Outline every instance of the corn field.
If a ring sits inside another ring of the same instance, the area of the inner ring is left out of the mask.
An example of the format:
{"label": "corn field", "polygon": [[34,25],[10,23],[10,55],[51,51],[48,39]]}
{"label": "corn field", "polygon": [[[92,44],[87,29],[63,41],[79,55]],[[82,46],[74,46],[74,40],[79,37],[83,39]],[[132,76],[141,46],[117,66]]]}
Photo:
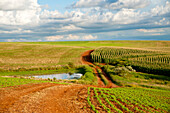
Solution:
{"label": "corn field", "polygon": [[150,73],[156,74],[169,75],[170,73],[170,56],[168,53],[159,51],[155,51],[139,50],[134,49],[112,48],[100,48],[98,49],[97,49],[91,53],[91,58],[93,62],[104,63],[111,63],[117,60],[125,60],[129,61],[129,64],[138,71]]}

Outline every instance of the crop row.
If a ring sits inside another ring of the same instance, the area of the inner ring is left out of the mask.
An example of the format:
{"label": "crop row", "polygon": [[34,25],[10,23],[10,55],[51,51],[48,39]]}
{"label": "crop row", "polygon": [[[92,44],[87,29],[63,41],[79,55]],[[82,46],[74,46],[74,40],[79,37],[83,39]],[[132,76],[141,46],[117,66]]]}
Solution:
{"label": "crop row", "polygon": [[[96,112],[101,112],[97,110],[96,111],[96,106],[93,105],[95,99],[94,99],[95,97],[98,104],[99,102],[99,106],[104,110],[109,113],[112,112],[121,113],[126,112],[130,113],[137,112],[141,113],[150,112],[165,112],[165,113],[169,111],[169,96],[168,96],[170,93],[169,91],[155,90],[151,89],[133,88],[115,88],[111,89],[107,88],[94,88],[90,87],[92,88],[88,88],[88,99],[87,97],[88,102],[92,109]],[[92,99],[90,101],[90,98],[94,98]]]}
{"label": "crop row", "polygon": [[[168,75],[169,72],[170,74],[170,56],[168,53],[164,53],[153,51],[138,50],[130,49],[122,49],[108,48],[101,48],[97,49],[91,53],[91,58],[93,62],[106,63],[110,63],[115,65],[119,63],[114,63],[117,62],[124,64],[132,65],[137,71],[139,71],[156,74]],[[125,62],[126,60],[126,63]],[[122,63],[123,62],[125,63]]]}

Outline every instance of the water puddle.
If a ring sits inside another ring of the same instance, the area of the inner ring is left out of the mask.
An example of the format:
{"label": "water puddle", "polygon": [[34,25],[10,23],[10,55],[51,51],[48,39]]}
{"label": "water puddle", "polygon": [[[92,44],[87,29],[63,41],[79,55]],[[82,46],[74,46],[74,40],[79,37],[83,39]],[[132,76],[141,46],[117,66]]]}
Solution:
{"label": "water puddle", "polygon": [[54,74],[46,75],[32,76],[32,77],[44,79],[49,79],[47,78],[54,79],[54,78],[57,79],[67,79],[68,80],[73,79],[77,79],[81,78],[82,74],[78,73],[75,73],[71,75],[68,73],[63,73],[61,74]]}

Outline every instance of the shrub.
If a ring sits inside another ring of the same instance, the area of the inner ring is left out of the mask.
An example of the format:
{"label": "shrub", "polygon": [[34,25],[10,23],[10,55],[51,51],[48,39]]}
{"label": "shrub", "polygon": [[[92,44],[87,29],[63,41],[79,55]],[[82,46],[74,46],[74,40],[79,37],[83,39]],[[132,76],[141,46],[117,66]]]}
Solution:
{"label": "shrub", "polygon": [[73,63],[71,62],[69,62],[68,65],[70,68],[74,68],[75,67]]}

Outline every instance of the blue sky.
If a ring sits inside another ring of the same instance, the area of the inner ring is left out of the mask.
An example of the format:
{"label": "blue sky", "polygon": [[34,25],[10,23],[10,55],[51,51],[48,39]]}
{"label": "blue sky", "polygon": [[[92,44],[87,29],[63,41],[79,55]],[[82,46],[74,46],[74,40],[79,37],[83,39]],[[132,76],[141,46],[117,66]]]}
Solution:
{"label": "blue sky", "polygon": [[0,42],[12,42],[49,41],[71,41],[78,40],[82,41],[87,40],[170,40],[170,0],[2,0],[0,3]]}
{"label": "blue sky", "polygon": [[63,13],[65,12],[67,7],[71,4],[75,2],[77,0],[38,0],[38,3],[41,5],[47,5],[48,6],[48,10],[55,11],[53,10],[58,10]]}

